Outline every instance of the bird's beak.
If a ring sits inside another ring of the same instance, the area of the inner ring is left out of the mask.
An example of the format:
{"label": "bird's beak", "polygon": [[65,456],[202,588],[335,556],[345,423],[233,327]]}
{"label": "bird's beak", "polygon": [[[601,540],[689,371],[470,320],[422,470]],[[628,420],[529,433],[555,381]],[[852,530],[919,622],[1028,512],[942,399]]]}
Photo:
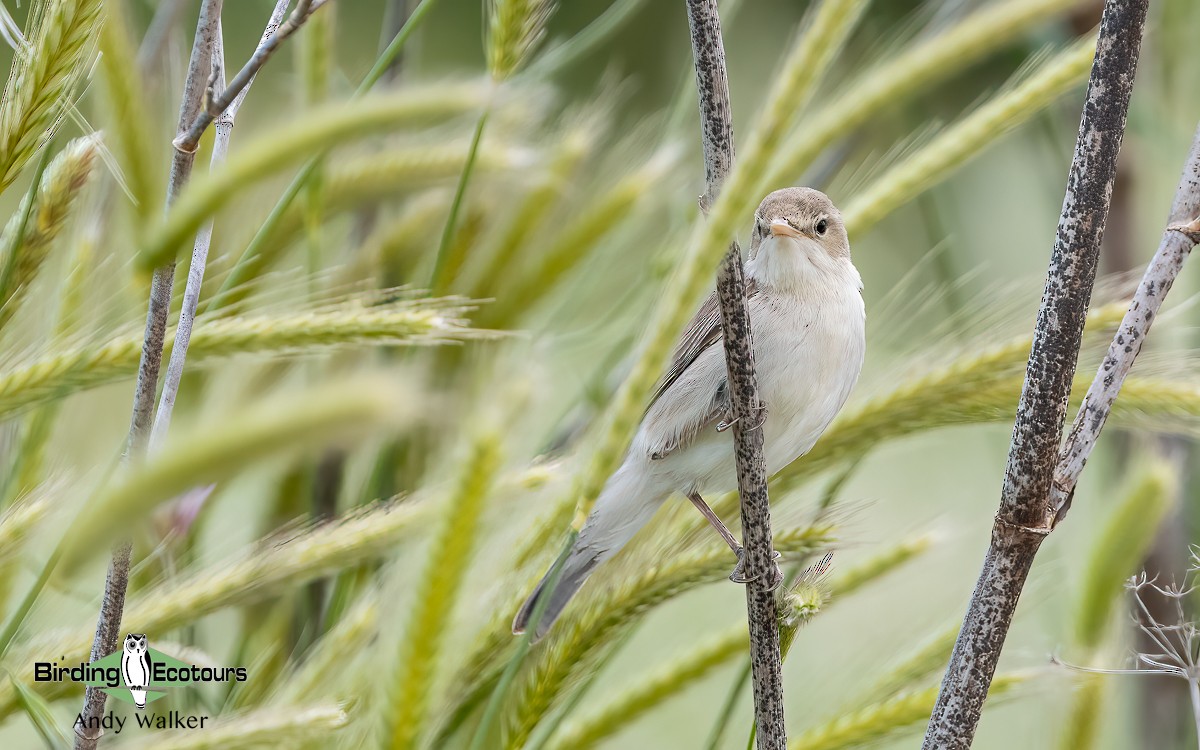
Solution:
{"label": "bird's beak", "polygon": [[798,239],[802,237],[801,233],[795,229],[785,221],[781,219],[777,219],[770,223],[769,228],[771,235],[775,237],[784,236]]}

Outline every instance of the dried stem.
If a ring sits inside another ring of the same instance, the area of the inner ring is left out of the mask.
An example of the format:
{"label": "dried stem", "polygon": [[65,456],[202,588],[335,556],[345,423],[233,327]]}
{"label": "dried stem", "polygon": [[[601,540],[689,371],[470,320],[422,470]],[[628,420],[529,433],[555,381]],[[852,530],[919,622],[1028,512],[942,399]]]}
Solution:
{"label": "dried stem", "polygon": [[283,42],[300,28],[315,11],[329,0],[299,0],[296,7],[285,22],[277,27],[269,26],[262,40],[249,60],[219,95],[206,98],[205,107],[190,121],[190,125],[172,143],[178,151],[194,152],[202,135],[215,119],[225,112],[251,83],[258,72]]}
{"label": "dried stem", "polygon": [[1060,455],[1051,490],[1051,505],[1060,521],[1068,509],[1080,475],[1159,309],[1193,247],[1200,242],[1200,126],[1198,126],[1159,246],[1145,272],[1128,310],[1082,403]]}
{"label": "dried stem", "polygon": [[1022,588],[1040,544],[1053,528],[1056,513],[1049,498],[1071,386],[1077,362],[1085,317],[1091,294],[1140,48],[1148,0],[1107,0],[1060,220],[1018,410],[1001,500],[988,550],[931,717],[923,745],[924,749],[969,748]]}
{"label": "dried stem", "polygon": [[[189,271],[173,347],[149,443],[152,451],[160,447],[169,427],[182,376],[204,277],[214,221],[210,218],[197,234],[189,267]],[[211,159],[211,168],[216,169],[225,161],[237,113],[253,82],[253,75],[216,120],[216,132]],[[223,33],[219,24],[212,57],[213,80],[211,90],[225,90],[225,78]],[[290,0],[278,0],[263,33],[259,48],[266,44],[279,27]]]}
{"label": "dried stem", "polygon": [[[764,464],[761,413],[740,247],[733,242],[720,265],[716,286],[721,308],[728,384],[733,416],[735,453],[742,518],[745,571],[751,580],[746,589],[758,748],[783,749],[786,745],[783,701],[781,656],[774,589],[780,576],[773,558],[766,473]],[[700,105],[707,190],[700,200],[705,212],[715,200],[734,160],[734,137],[720,21],[716,0],[688,0],[687,4]]]}
{"label": "dried stem", "polygon": [[[175,265],[173,261],[155,270],[153,275],[141,356],[132,409],[132,418],[125,451],[125,459],[143,453],[147,441],[163,348],[166,324],[171,298]],[[179,127],[181,132],[200,110],[211,67],[211,56],[219,28],[222,0],[205,0],[201,6],[180,108]],[[101,609],[89,661],[94,661],[115,650],[127,593],[132,545],[127,539],[116,543],[106,578]],[[88,686],[76,730],[75,750],[94,750],[103,731],[99,726],[107,695],[98,688]],[[175,149],[165,201],[169,209],[189,179],[194,161],[194,153]]]}

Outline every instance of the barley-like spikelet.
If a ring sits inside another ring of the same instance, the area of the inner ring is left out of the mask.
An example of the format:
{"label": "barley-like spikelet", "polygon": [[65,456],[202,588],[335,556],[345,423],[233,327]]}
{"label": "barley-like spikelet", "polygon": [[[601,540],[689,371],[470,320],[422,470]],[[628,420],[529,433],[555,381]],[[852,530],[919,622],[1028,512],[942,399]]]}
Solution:
{"label": "barley-like spikelet", "polygon": [[796,182],[818,157],[834,143],[868,122],[889,107],[901,106],[915,94],[963,72],[964,68],[1009,44],[1037,24],[1077,4],[1080,0],[1011,0],[987,5],[945,31],[908,47],[893,59],[884,62],[842,87],[843,93],[798,127],[778,155],[760,192]]}
{"label": "barley-like spikelet", "polygon": [[519,314],[532,310],[544,295],[560,286],[560,280],[588,257],[589,252],[618,227],[655,188],[678,160],[676,150],[670,149],[653,158],[644,166],[623,179],[588,204],[588,208],[553,240],[547,249],[537,254],[533,268],[514,275],[509,268],[506,278],[515,280],[511,288],[499,290],[497,302],[482,311],[483,320],[490,327],[503,328],[512,323]]}
{"label": "barley-like spikelet", "polygon": [[406,125],[441,119],[472,109],[481,101],[483,91],[478,85],[461,85],[429,87],[401,93],[366,97],[350,102],[339,102],[311,111],[295,123],[282,125],[247,143],[233,154],[222,168],[204,175],[196,175],[173,207],[164,224],[150,235],[139,252],[138,263],[142,269],[154,268],[173,257],[205,221],[247,188],[327,147],[331,143],[344,143]]}
{"label": "barley-like spikelet", "polygon": [[786,659],[792,645],[799,631],[818,614],[829,600],[829,592],[819,574],[812,577],[802,576],[791,589],[784,595],[782,603],[777,612],[777,621],[780,637],[781,659]]}
{"label": "barley-like spikelet", "polygon": [[362,654],[379,631],[380,619],[378,596],[371,594],[363,596],[337,624],[318,641],[312,654],[308,655],[291,677],[283,681],[280,702],[286,704],[296,704],[315,699],[320,695],[329,695],[330,675],[336,673],[340,668]]}
{"label": "barley-like spikelet", "polygon": [[553,156],[546,173],[540,180],[523,198],[501,232],[485,263],[480,263],[482,271],[466,273],[472,297],[483,298],[495,295],[498,281],[507,273],[518,259],[520,251],[563,192],[564,187],[591,145],[590,140],[583,131],[575,131],[568,134]]}
{"label": "barley-like spikelet", "polygon": [[830,586],[834,596],[841,597],[851,594],[871,582],[901,566],[927,551],[933,544],[935,537],[931,534],[923,534],[906,539],[876,555],[849,569],[833,580]]}
{"label": "barley-like spikelet", "polygon": [[[568,683],[591,663],[592,658],[613,641],[617,634],[640,619],[648,610],[696,586],[721,579],[729,573],[729,550],[714,546],[688,554],[675,554],[656,564],[648,560],[638,574],[618,581],[584,599],[563,618],[531,655],[515,682],[505,706],[505,746],[511,748],[520,748],[537,724],[564,694]],[[809,553],[831,543],[831,526],[823,525],[785,530],[776,535],[774,547],[785,554]]]}
{"label": "barley-like spikelet", "polygon": [[[970,352],[931,372],[904,380],[895,389],[844,410],[806,456],[787,467],[774,478],[773,489],[785,490],[833,463],[865,452],[880,442],[921,430],[968,421],[976,414],[978,422],[996,419],[995,410],[1008,408],[1010,418],[1012,404],[996,403],[1003,396],[990,389],[998,382],[1008,393],[1014,375],[1023,371],[1031,343],[1031,336],[1022,336],[1000,345]],[[1085,336],[1094,338],[1119,323],[1127,307],[1125,303],[1114,303],[1089,311]]]}
{"label": "barley-like spikelet", "polygon": [[[338,520],[317,526],[291,539],[261,544],[244,557],[195,572],[180,579],[169,580],[142,593],[129,601],[123,620],[131,630],[137,628],[150,632],[164,632],[188,625],[207,614],[231,606],[251,603],[292,590],[310,580],[370,561],[384,558],[395,550],[397,542],[421,528],[421,523],[429,517],[425,504],[408,502],[400,504],[380,504],[352,512]],[[86,659],[94,634],[94,627],[34,640],[25,650],[30,660],[45,651],[67,656],[68,661]],[[15,704],[11,686],[0,680],[0,719],[10,714]],[[54,696],[70,690],[70,683],[44,683],[38,686],[39,693]],[[305,697],[297,693],[295,701]]]}
{"label": "barley-like spikelet", "polygon": [[[100,144],[99,136],[93,135],[73,140],[47,165],[34,198],[34,204],[21,237],[14,236],[20,229],[27,202],[31,196],[27,196],[0,234],[0,268],[13,264],[6,291],[8,297],[0,300],[0,329],[6,324],[18,308],[30,285],[36,277],[48,255],[52,242],[62,229],[78,196],[90,175]],[[11,252],[16,252],[15,261],[10,258]]]}
{"label": "barley-like spikelet", "polygon": [[1057,745],[1064,750],[1090,750],[1096,746],[1098,735],[1104,721],[1103,709],[1111,677],[1103,674],[1085,674],[1077,676],[1071,693],[1072,703],[1063,722],[1063,728]]}
{"label": "barley-like spikelet", "polygon": [[[7,487],[0,491],[0,504],[42,481],[46,451],[53,427],[58,415],[58,403],[52,403],[36,409],[25,418],[19,428],[19,443],[7,482]],[[94,252],[94,238],[90,232],[80,232],[76,238],[74,256],[70,262],[70,271],[62,289],[58,317],[54,332],[54,341],[59,342],[67,332],[77,325],[82,308],[85,286],[90,279],[92,268],[90,260]]]}
{"label": "barley-like spikelet", "polygon": [[644,676],[636,678],[631,687],[623,690],[603,704],[600,709],[568,724],[563,729],[560,738],[550,743],[553,750],[584,750],[609,737],[718,668],[734,657],[746,653],[748,639],[744,624],[723,632],[689,651],[683,656]]}
{"label": "barley-like spikelet", "polygon": [[52,507],[48,497],[39,493],[35,496],[26,498],[8,507],[0,516],[0,562],[5,562],[17,554],[22,544],[34,527],[44,519]]}
{"label": "barley-like spikelet", "polygon": [[10,185],[39,147],[49,141],[73,101],[75,85],[87,71],[102,20],[102,0],[47,0],[30,36],[31,40],[27,55],[14,53],[14,63],[0,103],[0,193]]}
{"label": "barley-like spikelet", "polygon": [[424,731],[442,642],[475,545],[475,536],[486,499],[500,464],[500,438],[489,431],[475,442],[469,459],[459,470],[459,484],[443,511],[442,530],[429,547],[429,555],[409,624],[401,636],[400,658],[395,667],[395,680],[388,703],[384,708],[390,736],[386,744],[395,750],[416,747]]}
{"label": "barley-like spikelet", "polygon": [[[1168,463],[1152,457],[1128,482],[1119,504],[1112,512],[1094,543],[1082,570],[1083,578],[1075,624],[1073,649],[1081,659],[1091,660],[1104,651],[1104,644],[1123,598],[1124,582],[1137,570],[1177,494],[1178,477]],[[1075,750],[1087,750],[1095,746],[1104,718],[1102,709],[1106,693],[1106,675],[1084,674],[1073,691],[1071,703],[1059,742],[1060,748]]]}
{"label": "barley-like spikelet", "polygon": [[1087,78],[1095,52],[1095,39],[1089,39],[1074,45],[1045,63],[1036,74],[1007,92],[997,96],[940,134],[923,147],[873,181],[868,189],[848,202],[843,210],[847,231],[853,236],[861,236],[885,216],[923,192],[984,151],[988,145],[1037,114],[1064,94],[1082,84]]}
{"label": "barley-like spikelet", "polygon": [[446,197],[441,192],[435,191],[423,195],[407,203],[399,215],[389,221],[381,221],[378,227],[364,242],[354,261],[364,264],[365,268],[358,267],[347,269],[347,279],[364,278],[364,274],[382,279],[397,278],[410,278],[403,271],[412,269],[420,252],[427,249],[428,238],[434,235],[440,222],[444,219]]}
{"label": "barley-like spikelet", "polygon": [[872,686],[858,701],[859,706],[885,701],[900,692],[909,690],[918,682],[943,669],[947,663],[957,638],[961,623],[955,620],[931,637],[913,652],[877,679]]}
{"label": "barley-like spikelet", "polygon": [[486,48],[486,53],[488,69],[494,80],[501,81],[509,79],[523,66],[544,34],[546,22],[554,10],[555,0],[489,0],[486,6],[488,10]]}
{"label": "barley-like spikelet", "polygon": [[394,385],[381,378],[336,383],[262,401],[229,417],[198,426],[169,440],[161,451],[114,477],[80,510],[58,545],[65,556],[59,568],[68,571],[88,554],[102,548],[107,536],[137,520],[160,502],[192,489],[229,478],[257,461],[372,435],[394,427],[412,411],[411,401],[401,398]]}
{"label": "barley-like spikelet", "polygon": [[645,402],[665,366],[675,340],[712,281],[712,271],[752,211],[756,185],[775,157],[784,135],[808,101],[865,8],[866,0],[827,0],[819,5],[813,21],[789,57],[766,99],[766,109],[757,122],[742,156],[735,164],[706,222],[699,225],[688,243],[688,250],[670,282],[660,291],[660,303],[649,321],[640,354],[630,373],[609,405],[600,442],[577,482],[572,497],[579,499],[573,526],[581,528],[606,481],[620,461],[643,414]]}
{"label": "barley-like spikelet", "polygon": [[293,708],[269,707],[244,714],[220,718],[200,731],[192,729],[148,732],[141,733],[139,739],[120,744],[122,748],[142,750],[229,750],[239,748],[286,747],[294,748],[312,745],[322,747],[331,747],[339,731],[348,725],[349,720],[344,707],[333,703],[323,703]]}
{"label": "barley-like spikelet", "polygon": [[[352,304],[333,310],[291,315],[234,317],[205,322],[194,330],[188,352],[192,364],[242,353],[279,354],[310,352],[357,345],[428,345],[490,337],[497,334],[468,328],[460,318],[461,300],[427,300],[371,308]],[[58,398],[135,374],[143,338],[141,334],[126,335],[97,346],[82,347],[53,354],[39,360],[0,372],[0,418]],[[167,332],[166,351],[172,347],[174,330]]]}
{"label": "barley-like spikelet", "polygon": [[1163,519],[1172,506],[1178,480],[1171,468],[1161,461],[1150,459],[1138,470],[1121,494],[1122,500],[1113,511],[1093,544],[1087,563],[1080,568],[1084,576],[1075,626],[1075,645],[1089,652],[1100,647],[1113,620],[1115,606],[1121,599],[1125,581],[1136,572]]}
{"label": "barley-like spikelet", "polygon": [[[936,700],[939,688],[932,687],[927,689],[904,694],[891,699],[867,706],[809,730],[788,742],[788,750],[838,750],[855,747],[880,740],[928,720]],[[1029,679],[1029,674],[1016,672],[995,675],[989,693],[989,701],[1008,692]]]}
{"label": "barley-like spikelet", "polygon": [[126,17],[126,3],[122,0],[106,0],[106,18],[100,39],[102,82],[110,141],[119,157],[122,173],[133,202],[139,231],[146,229],[161,211],[155,141],[144,99],[147,90],[136,62],[136,47],[132,40]]}
{"label": "barley-like spikelet", "polygon": [[[593,713],[568,725],[559,741],[553,744],[554,750],[580,750],[591,746],[614,733],[728,661],[746,653],[748,645],[745,625],[740,623],[727,629],[711,640],[675,659],[668,666],[645,677],[633,679],[631,686]],[[832,602],[843,598],[926,550],[931,542],[929,536],[920,536],[904,542],[848,570],[830,584],[825,584],[817,574],[802,577],[788,594],[780,624],[781,650],[785,657],[800,628]]]}

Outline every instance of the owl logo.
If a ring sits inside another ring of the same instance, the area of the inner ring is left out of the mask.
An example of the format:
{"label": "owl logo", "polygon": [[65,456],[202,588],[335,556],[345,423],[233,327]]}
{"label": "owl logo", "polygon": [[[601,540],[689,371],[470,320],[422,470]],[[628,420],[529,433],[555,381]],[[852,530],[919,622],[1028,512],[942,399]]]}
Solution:
{"label": "owl logo", "polygon": [[124,638],[121,662],[122,677],[134,700],[136,707],[140,710],[145,708],[146,702],[147,687],[151,682],[152,664],[145,634],[129,634]]}

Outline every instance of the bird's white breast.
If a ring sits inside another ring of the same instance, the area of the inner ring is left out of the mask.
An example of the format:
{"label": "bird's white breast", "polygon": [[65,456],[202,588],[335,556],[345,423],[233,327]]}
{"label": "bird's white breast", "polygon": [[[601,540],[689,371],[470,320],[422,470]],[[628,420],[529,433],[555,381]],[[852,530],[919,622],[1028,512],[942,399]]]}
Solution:
{"label": "bird's white breast", "polygon": [[[865,352],[865,315],[857,274],[847,261],[848,273],[836,283],[787,292],[762,291],[749,302],[760,396],[767,409],[764,439],[765,463],[768,474],[774,474],[811,449],[844,404],[858,379]],[[665,491],[719,493],[735,490],[737,485],[732,444],[732,430],[719,433],[710,426],[690,445],[658,462],[647,459],[645,446],[656,425],[644,424],[631,454]],[[701,411],[725,374],[724,351],[713,346],[700,355],[670,395],[683,408]]]}

